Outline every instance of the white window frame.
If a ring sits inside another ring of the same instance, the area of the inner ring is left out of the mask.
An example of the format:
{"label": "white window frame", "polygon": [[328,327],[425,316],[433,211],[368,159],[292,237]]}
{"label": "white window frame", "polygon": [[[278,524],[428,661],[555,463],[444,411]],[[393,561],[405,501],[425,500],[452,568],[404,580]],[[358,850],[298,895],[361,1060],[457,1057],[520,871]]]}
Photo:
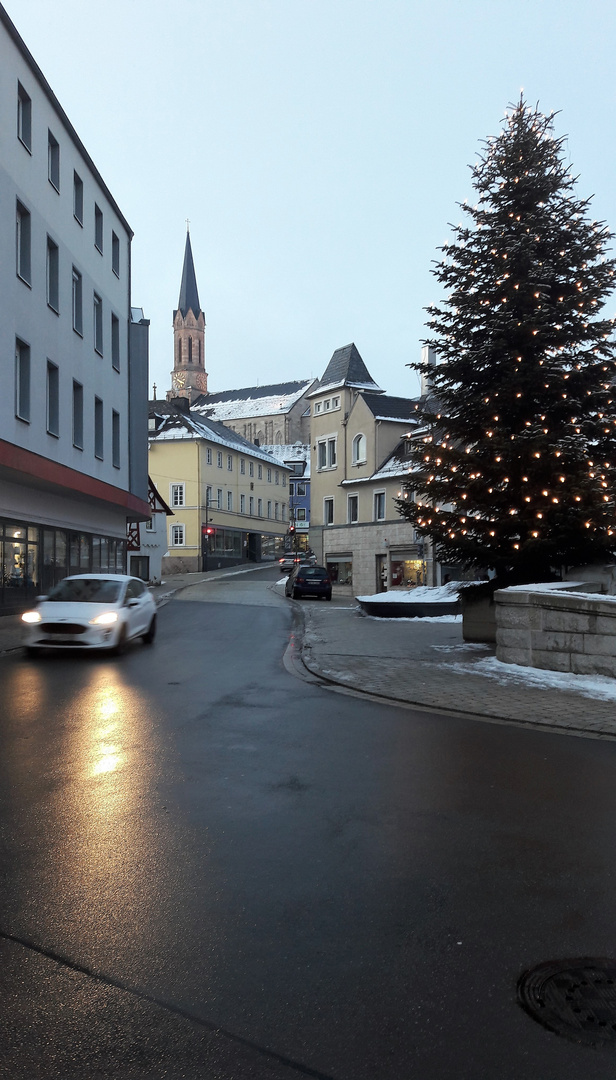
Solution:
{"label": "white window frame", "polygon": [[186,505],[185,496],[185,482],[171,482],[169,487],[170,497],[170,507],[175,508],[183,507]]}
{"label": "white window frame", "polygon": [[215,507],[220,510],[223,508],[223,499],[224,493],[222,488],[217,488],[217,497]]}
{"label": "white window frame", "polygon": [[[328,496],[323,498],[323,522],[324,526],[332,526],[334,523],[334,496]],[[331,508],[331,513],[328,513],[329,508]],[[330,520],[327,520],[329,516]]]}
{"label": "white window frame", "polygon": [[227,458],[227,470],[229,471],[233,471],[233,455],[228,453]]}
{"label": "white window frame", "polygon": [[240,473],[241,475],[245,475],[245,471],[246,471],[245,467],[246,463],[244,458],[240,458]]}
{"label": "white window frame", "polygon": [[232,512],[233,510],[233,493],[230,489],[227,492],[227,511]]}
{"label": "white window frame", "polygon": [[[317,445],[317,471],[332,471],[337,468],[337,436],[330,435],[318,440]],[[323,458],[325,464],[321,463]]]}
{"label": "white window frame", "polygon": [[[347,496],[347,524],[357,524],[359,520],[359,495],[356,493],[349,493]],[[355,517],[352,517],[351,510],[352,500],[354,502],[356,513]]]}
{"label": "white window frame", "polygon": [[313,414],[316,415],[322,412],[322,403],[320,402],[315,402],[313,408]]}
{"label": "white window frame", "polygon": [[249,465],[249,475],[250,477],[254,477],[254,462],[250,460]]}
{"label": "white window frame", "polygon": [[367,460],[367,442],[365,434],[361,432],[355,435],[352,441],[352,464],[355,465],[365,464]]}
{"label": "white window frame", "polygon": [[240,494],[240,513],[245,513],[245,506],[246,498],[245,494]]}
{"label": "white window frame", "polygon": [[251,494],[251,496],[249,496],[249,514],[254,517],[254,498]]}
{"label": "white window frame", "polygon": [[217,454],[217,467],[221,469],[223,468],[223,455],[222,451],[218,451]]}
{"label": "white window frame", "polygon": [[169,536],[169,547],[171,548],[186,547],[186,527],[184,523],[178,523],[176,522],[170,525]]}
{"label": "white window frame", "polygon": [[272,514],[272,501],[268,499],[267,504],[267,518],[271,520]]}
{"label": "white window frame", "polygon": [[257,503],[257,515],[260,519],[263,515],[263,502],[262,498],[258,498]]}
{"label": "white window frame", "polygon": [[212,465],[213,463],[213,455],[211,447],[207,447],[206,450],[206,464],[208,465]]}
{"label": "white window frame", "polygon": [[341,406],[341,400],[340,396],[334,396],[331,400],[331,406],[332,410],[339,410]]}
{"label": "white window frame", "polygon": [[258,464],[258,471],[257,469],[258,475],[258,479],[262,479],[263,473],[263,468],[261,464]]}

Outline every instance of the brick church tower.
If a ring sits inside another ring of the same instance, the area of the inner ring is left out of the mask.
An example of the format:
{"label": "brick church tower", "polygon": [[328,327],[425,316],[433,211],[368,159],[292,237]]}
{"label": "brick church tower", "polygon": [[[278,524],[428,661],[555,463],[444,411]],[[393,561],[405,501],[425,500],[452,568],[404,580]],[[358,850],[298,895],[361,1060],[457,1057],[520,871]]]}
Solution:
{"label": "brick church tower", "polygon": [[167,400],[177,397],[186,397],[189,402],[198,396],[207,393],[207,374],[205,368],[205,316],[200,306],[189,232],[187,231],[184,260],[178,308],[173,314],[174,344],[174,366],[171,375],[172,389],[167,392]]}

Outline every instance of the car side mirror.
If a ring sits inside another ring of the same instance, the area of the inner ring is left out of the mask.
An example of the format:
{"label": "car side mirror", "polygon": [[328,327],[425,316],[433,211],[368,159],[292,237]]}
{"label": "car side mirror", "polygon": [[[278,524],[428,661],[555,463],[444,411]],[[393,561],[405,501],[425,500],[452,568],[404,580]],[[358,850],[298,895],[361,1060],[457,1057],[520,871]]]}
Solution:
{"label": "car side mirror", "polygon": [[128,600],[127,605],[129,607],[133,607],[138,606],[138,601],[136,598],[132,598]]}

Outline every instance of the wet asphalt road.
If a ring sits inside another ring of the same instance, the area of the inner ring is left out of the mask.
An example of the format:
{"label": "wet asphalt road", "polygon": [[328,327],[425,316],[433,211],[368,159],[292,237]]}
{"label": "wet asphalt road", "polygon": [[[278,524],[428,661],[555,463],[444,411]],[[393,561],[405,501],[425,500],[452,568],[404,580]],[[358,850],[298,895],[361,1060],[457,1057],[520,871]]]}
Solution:
{"label": "wet asphalt road", "polygon": [[199,593],[194,588],[161,610],[155,647],[134,646],[121,658],[86,656],[27,660],[17,653],[0,659],[0,1077],[21,1080],[113,1077],[117,1080],[218,1080],[328,1078],[339,1080],[606,1080],[616,1075],[616,1051],[581,1048],[539,1027],[516,1004],[516,978],[527,967],[555,957],[616,956],[614,887],[616,882],[616,743],[534,732],[391,707],[302,683],[286,672],[281,661],[291,630],[291,609],[257,584],[277,576],[270,570]]}

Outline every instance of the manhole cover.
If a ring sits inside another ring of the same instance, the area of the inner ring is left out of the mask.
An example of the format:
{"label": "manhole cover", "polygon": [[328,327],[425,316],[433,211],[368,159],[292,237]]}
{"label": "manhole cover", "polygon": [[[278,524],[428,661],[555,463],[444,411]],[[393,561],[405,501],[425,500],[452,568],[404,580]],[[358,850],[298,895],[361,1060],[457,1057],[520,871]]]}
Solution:
{"label": "manhole cover", "polygon": [[616,1045],[616,960],[600,958],[579,958],[544,963],[523,974],[518,983],[518,995],[520,1003],[529,1014],[552,1032],[586,1045]]}

